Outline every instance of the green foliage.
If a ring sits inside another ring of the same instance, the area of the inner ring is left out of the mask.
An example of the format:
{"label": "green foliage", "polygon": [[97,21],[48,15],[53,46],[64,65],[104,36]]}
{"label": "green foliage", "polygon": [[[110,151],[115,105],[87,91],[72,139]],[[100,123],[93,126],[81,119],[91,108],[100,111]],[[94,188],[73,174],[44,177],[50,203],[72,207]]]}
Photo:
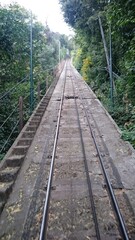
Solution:
{"label": "green foliage", "polygon": [[[134,137],[135,121],[133,111],[135,104],[135,79],[134,81],[135,73],[135,39],[134,35],[135,29],[135,13],[134,15],[135,3],[133,0],[115,0],[108,2],[109,1],[80,0],[76,1],[68,0],[60,0],[66,22],[76,29],[75,43],[76,47],[72,56],[74,57],[73,61],[75,66],[82,74],[92,88],[111,114],[114,119],[124,132],[123,135],[126,139],[131,141],[134,146]],[[109,74],[107,70],[107,66],[104,49],[99,26],[98,17],[100,15],[102,21],[102,25],[106,41],[107,48],[109,49],[109,37],[110,25],[111,23],[112,47],[113,71],[115,74],[113,75],[114,81],[114,105],[113,109],[110,100],[110,83]],[[131,124],[130,128],[125,128],[126,124]],[[91,59],[91,64],[88,64],[88,59]]]}
{"label": "green foliage", "polygon": [[29,59],[29,25],[25,23],[28,22],[29,17],[29,13],[24,9],[20,7],[17,5],[11,5],[7,8],[3,7],[0,8],[0,23],[1,21],[0,30],[0,59],[1,57],[0,66],[0,84],[5,84],[5,82],[10,81],[13,79],[17,79],[19,77],[21,78],[26,75],[26,74],[28,67],[27,67]]}
{"label": "green foliage", "polygon": [[135,108],[133,107],[131,112],[130,112],[128,121],[124,123],[124,127],[122,127],[122,138],[127,141],[130,141],[135,149]]}
{"label": "green foliage", "polygon": [[[18,134],[18,126],[14,129],[17,123],[19,118],[19,112],[18,101],[20,96],[22,96],[24,100],[24,124],[29,117],[30,113],[30,86],[29,82],[30,64],[30,34],[31,14],[25,9],[17,4],[12,4],[4,7],[0,6],[0,76],[0,99],[6,92],[10,91],[0,102],[0,159],[2,158]],[[65,57],[67,49],[72,50],[72,41],[69,41],[67,36],[57,33],[51,32],[48,26],[44,26],[38,22],[35,16],[33,16],[32,32],[33,52],[32,61],[33,59],[33,72],[34,90],[33,88],[34,100],[33,105],[36,106],[38,98],[37,93],[38,83],[41,87],[41,96],[45,93],[46,84],[45,79],[48,78],[49,86],[53,78],[53,71],[54,67],[58,64],[59,58],[59,50],[60,50],[61,59]],[[2,152],[1,151],[2,147],[7,140],[7,143]],[[20,81],[24,78],[26,78],[26,81]],[[59,49],[59,43],[60,41],[61,49]],[[13,134],[9,137],[14,128]],[[9,90],[15,87],[13,91]],[[10,117],[10,115],[13,111],[13,113]]]}
{"label": "green foliage", "polygon": [[131,142],[131,143],[135,149],[135,126],[134,129],[127,130],[123,130],[122,137],[123,140]]}

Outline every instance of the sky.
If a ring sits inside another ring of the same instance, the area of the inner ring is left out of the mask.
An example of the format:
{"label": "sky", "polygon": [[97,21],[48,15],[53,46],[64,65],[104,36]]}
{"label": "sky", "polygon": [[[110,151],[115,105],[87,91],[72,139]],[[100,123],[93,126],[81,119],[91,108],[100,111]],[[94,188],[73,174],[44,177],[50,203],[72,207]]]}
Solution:
{"label": "sky", "polygon": [[55,32],[60,32],[58,33],[69,35],[73,35],[73,31],[64,21],[64,20],[60,6],[59,1],[60,0],[33,0],[35,1],[29,0],[0,0],[0,2],[2,5],[9,4],[15,2],[19,3],[22,6],[29,10],[31,9],[34,14],[36,15],[38,20],[44,24],[47,22],[50,29]]}

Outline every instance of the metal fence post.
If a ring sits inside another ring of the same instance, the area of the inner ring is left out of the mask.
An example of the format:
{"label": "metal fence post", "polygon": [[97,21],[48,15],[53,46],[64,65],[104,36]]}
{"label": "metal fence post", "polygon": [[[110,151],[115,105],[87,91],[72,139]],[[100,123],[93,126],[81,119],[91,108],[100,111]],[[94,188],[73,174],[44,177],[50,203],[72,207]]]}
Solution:
{"label": "metal fence post", "polygon": [[31,15],[30,30],[30,113],[32,113],[33,109],[34,93],[34,89],[33,74],[33,20],[32,13],[31,11]]}

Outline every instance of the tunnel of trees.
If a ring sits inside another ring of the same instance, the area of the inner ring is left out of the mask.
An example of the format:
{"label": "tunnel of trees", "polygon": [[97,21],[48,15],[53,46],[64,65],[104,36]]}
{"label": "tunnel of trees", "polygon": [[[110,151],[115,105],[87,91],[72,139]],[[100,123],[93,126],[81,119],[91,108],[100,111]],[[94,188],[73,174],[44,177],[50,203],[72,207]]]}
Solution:
{"label": "tunnel of trees", "polygon": [[[37,93],[38,83],[40,83],[42,90],[42,96],[45,92],[47,78],[50,83],[53,78],[53,70],[59,61],[59,41],[61,46],[60,55],[64,59],[68,48],[72,54],[72,58],[75,66],[90,86],[118,124],[122,131],[122,136],[125,140],[129,140],[135,147],[135,10],[135,2],[132,0],[113,0],[109,1],[101,0],[59,0],[61,5],[65,20],[75,31],[75,35],[74,39],[68,38],[67,36],[52,32],[47,25],[43,26],[37,19],[36,16],[33,16],[32,32],[33,44],[33,74],[35,103],[37,100]],[[17,4],[12,4],[8,6],[0,6],[0,99],[0,159],[2,159],[5,153],[11,145],[18,133],[18,127],[15,128],[18,120],[18,100],[21,95],[24,99],[24,122],[26,122],[30,114],[29,106],[30,88],[30,37],[31,13]],[[109,70],[110,58],[110,38],[112,42],[112,87],[110,84],[110,74]],[[113,99],[110,97],[111,93],[111,86],[113,89]]]}

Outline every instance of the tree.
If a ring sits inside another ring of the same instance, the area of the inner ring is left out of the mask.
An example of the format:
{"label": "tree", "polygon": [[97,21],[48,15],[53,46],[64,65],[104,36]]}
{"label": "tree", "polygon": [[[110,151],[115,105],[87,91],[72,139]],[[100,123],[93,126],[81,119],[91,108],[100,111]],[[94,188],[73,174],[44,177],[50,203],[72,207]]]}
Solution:
{"label": "tree", "polygon": [[[135,39],[134,35],[135,29],[135,16],[134,12],[135,4],[134,0],[111,0],[110,3],[106,0],[76,0],[60,0],[64,14],[65,21],[75,28],[77,34],[75,38],[78,49],[74,49],[78,52],[73,56],[77,56],[74,60],[77,67],[81,72],[87,81],[111,113],[114,118],[121,126],[125,126],[125,122],[131,122],[130,126],[132,131],[134,125],[133,121],[135,114],[134,115],[135,95],[135,80],[134,82],[135,69],[134,65],[135,61]],[[107,48],[109,49],[109,40],[110,23],[111,25],[113,67],[115,90],[114,96],[115,100],[115,111],[110,107],[109,94],[109,80],[108,67],[106,63],[105,54],[98,21],[98,16],[100,16],[106,41]]]}
{"label": "tree", "polygon": [[[30,64],[30,35],[31,13],[17,4],[13,4],[4,7],[0,6],[0,75],[0,152],[3,144],[9,136],[18,120],[18,100],[21,94],[24,99],[24,121],[27,121],[29,114],[29,104],[30,86],[29,82]],[[63,34],[62,36],[58,33],[51,32],[48,26],[44,26],[38,22],[35,16],[33,16],[32,34],[33,50],[33,75],[34,87],[33,91],[35,96],[33,105],[37,99],[37,86],[40,81],[40,86],[44,86],[44,93],[45,91],[45,80],[47,76],[51,80],[53,77],[53,71],[54,67],[58,64],[59,59],[59,55],[58,40],[61,41],[61,52],[68,46],[68,39]],[[18,133],[18,129],[16,128],[3,151],[2,156],[8,149],[16,137]],[[3,94],[5,96],[2,98]]]}

